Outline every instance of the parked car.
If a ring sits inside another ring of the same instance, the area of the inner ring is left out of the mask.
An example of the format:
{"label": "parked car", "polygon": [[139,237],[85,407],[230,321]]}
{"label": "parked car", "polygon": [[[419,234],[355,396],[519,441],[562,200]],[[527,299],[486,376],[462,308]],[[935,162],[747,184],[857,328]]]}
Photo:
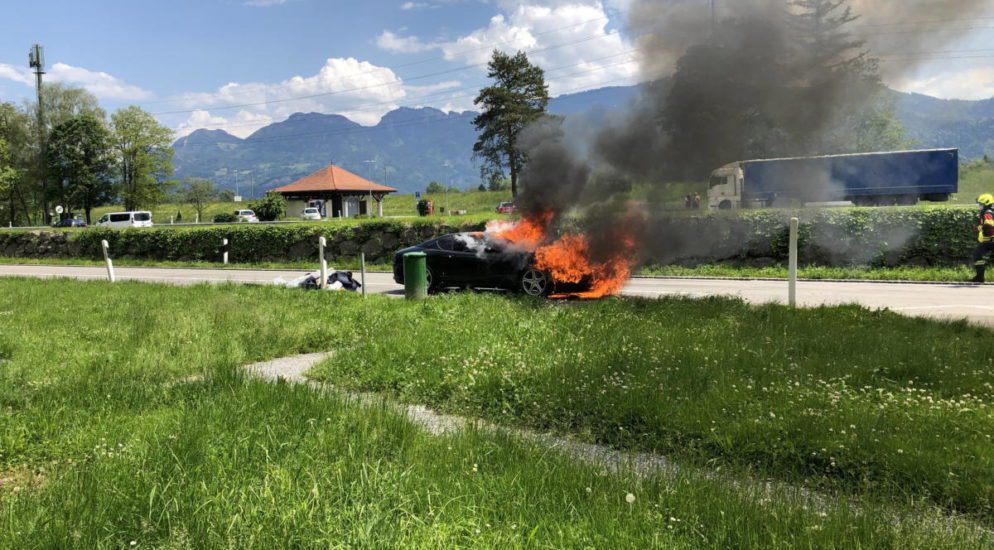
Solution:
{"label": "parked car", "polygon": [[58,221],[52,226],[55,228],[75,228],[77,227],[82,228],[89,227],[85,220],[78,218],[67,218]]}
{"label": "parked car", "polygon": [[258,223],[260,221],[253,210],[247,209],[243,209],[237,210],[234,213],[239,222]]}
{"label": "parked car", "polygon": [[300,217],[305,220],[321,220],[322,218],[320,211],[318,208],[309,207],[304,209]]}
{"label": "parked car", "polygon": [[148,211],[132,211],[130,212],[125,212],[109,213],[104,215],[97,221],[96,226],[120,228],[141,227],[153,227],[152,217],[152,213]]}
{"label": "parked car", "polygon": [[553,293],[573,293],[588,290],[589,282],[572,285],[556,284],[547,273],[534,267],[534,255],[514,249],[507,241],[492,238],[483,233],[458,233],[444,236],[395,252],[393,266],[394,280],[399,284],[404,284],[404,255],[413,252],[423,252],[427,255],[428,292],[437,292],[451,287],[468,288],[490,288],[510,290],[533,296],[546,296]]}
{"label": "parked car", "polygon": [[516,212],[517,208],[515,202],[501,202],[496,209],[497,214],[510,214]]}

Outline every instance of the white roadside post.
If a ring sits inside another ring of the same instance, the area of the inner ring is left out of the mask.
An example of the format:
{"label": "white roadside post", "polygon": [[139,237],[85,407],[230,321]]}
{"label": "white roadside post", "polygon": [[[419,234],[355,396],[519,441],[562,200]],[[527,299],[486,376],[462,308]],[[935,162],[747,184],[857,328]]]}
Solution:
{"label": "white roadside post", "polygon": [[112,260],[109,253],[109,244],[107,240],[102,240],[101,243],[107,271],[109,280],[112,283],[116,282],[116,277],[113,266]]}
{"label": "white roadside post", "polygon": [[365,255],[363,251],[360,254],[360,268],[361,282],[360,280],[362,295],[364,299],[367,295],[366,282]]}
{"label": "white roadside post", "polygon": [[223,264],[228,266],[229,260],[229,240],[226,238],[222,239],[223,260]]}
{"label": "white roadside post", "polygon": [[323,289],[327,288],[328,270],[327,262],[325,258],[326,237],[320,236],[318,240],[319,257],[321,276],[319,287]]}
{"label": "white roadside post", "polygon": [[791,308],[796,307],[796,290],[797,276],[799,219],[796,217],[790,218],[789,239],[789,272],[788,276],[789,282],[789,304]]}

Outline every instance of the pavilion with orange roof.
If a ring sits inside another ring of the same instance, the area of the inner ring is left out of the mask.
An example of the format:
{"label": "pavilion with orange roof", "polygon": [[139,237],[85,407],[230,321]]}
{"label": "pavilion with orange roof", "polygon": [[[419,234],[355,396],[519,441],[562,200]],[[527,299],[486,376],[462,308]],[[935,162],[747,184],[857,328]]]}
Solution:
{"label": "pavilion with orange roof", "polygon": [[324,217],[349,217],[357,215],[370,215],[372,201],[377,202],[376,214],[382,218],[382,201],[387,194],[396,192],[397,189],[372,182],[338,166],[332,164],[288,185],[272,190],[288,200],[287,217],[295,217],[301,215],[304,208],[316,206],[320,208]]}

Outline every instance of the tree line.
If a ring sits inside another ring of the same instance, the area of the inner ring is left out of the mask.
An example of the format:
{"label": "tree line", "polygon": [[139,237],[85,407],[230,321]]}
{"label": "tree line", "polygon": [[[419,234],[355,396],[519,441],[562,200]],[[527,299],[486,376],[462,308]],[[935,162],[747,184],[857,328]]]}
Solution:
{"label": "tree line", "polygon": [[48,224],[54,220],[56,206],[62,206],[66,217],[82,211],[89,224],[93,208],[104,204],[121,203],[127,211],[155,205],[163,199],[173,172],[171,144],[173,133],[147,112],[136,106],[123,107],[108,116],[92,94],[83,89],[49,82],[43,86],[41,96],[41,115],[36,101],[29,101],[20,106],[9,102],[0,103],[0,223],[18,225]]}

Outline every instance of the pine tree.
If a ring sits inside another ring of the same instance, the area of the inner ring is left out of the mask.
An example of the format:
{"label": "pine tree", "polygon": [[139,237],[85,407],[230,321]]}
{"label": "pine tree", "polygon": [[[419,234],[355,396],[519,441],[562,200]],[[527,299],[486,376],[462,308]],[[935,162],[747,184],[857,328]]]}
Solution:
{"label": "pine tree", "polygon": [[531,64],[523,51],[511,56],[496,49],[488,66],[489,70],[488,77],[494,80],[494,84],[481,90],[474,103],[483,109],[473,122],[480,134],[474,146],[474,157],[482,159],[481,176],[484,181],[493,181],[497,178],[502,179],[507,169],[510,176],[512,195],[517,196],[519,175],[527,159],[526,153],[517,148],[518,135],[527,125],[537,120],[545,113],[549,99],[548,88],[545,82],[543,69]]}

